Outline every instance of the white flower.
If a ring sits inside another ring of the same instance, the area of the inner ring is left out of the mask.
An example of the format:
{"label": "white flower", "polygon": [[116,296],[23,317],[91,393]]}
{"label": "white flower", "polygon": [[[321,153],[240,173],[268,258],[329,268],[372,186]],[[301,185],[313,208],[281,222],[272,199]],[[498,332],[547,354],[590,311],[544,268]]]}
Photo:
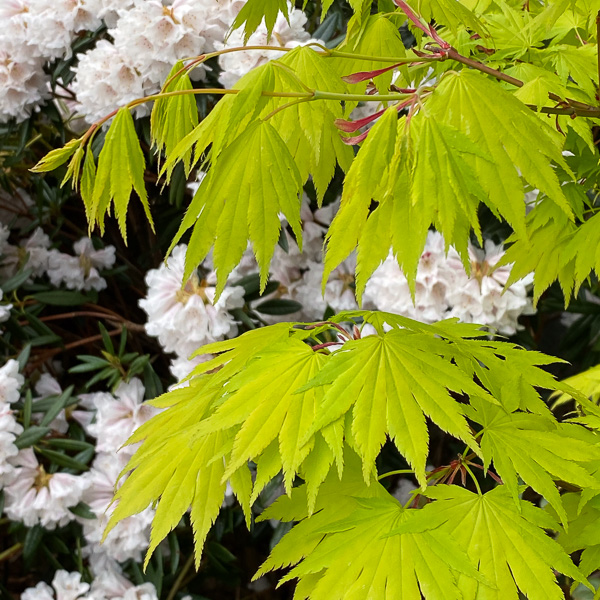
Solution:
{"label": "white flower", "polygon": [[336,312],[357,309],[354,288],[354,280],[355,258],[351,256],[340,264],[331,274],[328,280],[324,295],[321,291],[321,284],[323,273],[323,263],[311,262],[300,280],[292,284],[289,289],[290,297],[302,304],[303,308],[300,318],[308,321],[321,320],[328,306]]}
{"label": "white flower", "polygon": [[[160,411],[148,404],[143,402],[145,390],[141,380],[134,378],[129,382],[121,382],[115,391],[114,395],[102,392],[92,395],[96,411],[95,421],[87,427],[87,432],[97,438],[96,451],[102,452],[116,453],[137,428]],[[119,453],[130,456],[135,450],[135,446],[126,446]]]}
{"label": "white flower", "polygon": [[44,582],[40,582],[34,587],[27,588],[21,595],[21,600],[54,600],[54,590],[49,585]]}
{"label": "white flower", "polygon": [[[78,110],[85,118],[88,123],[93,123],[101,119],[114,109],[154,91],[158,89],[147,90],[144,86],[144,80],[141,74],[137,71],[132,57],[106,40],[100,40],[93,49],[81,55],[77,67],[72,68],[76,75],[71,85],[73,91],[76,95],[79,103]],[[149,104],[142,104],[133,111],[138,118],[149,114]]]}
{"label": "white flower", "polygon": [[[100,560],[102,556],[120,562],[133,558],[138,562],[149,544],[150,528],[154,513],[153,509],[149,507],[137,514],[122,520],[113,528],[104,541],[100,544],[107,522],[115,507],[112,502],[118,477],[128,458],[120,453],[100,453],[95,459],[91,470],[84,475],[88,484],[88,488],[84,494],[83,501],[87,503],[96,517],[95,519],[81,519],[84,535],[88,544],[84,549],[84,555],[93,556],[95,561]],[[122,484],[120,480],[118,487]]]}
{"label": "white flower", "polygon": [[[4,322],[10,318],[10,312],[13,306],[12,304],[0,304],[0,322]],[[0,290],[0,300],[2,299],[3,293],[1,289]]]}
{"label": "white flower", "polygon": [[[133,57],[135,67],[141,74],[147,86],[154,84],[158,90],[173,66],[180,59],[196,56],[202,53],[205,47],[205,40],[200,31],[187,26],[188,19],[182,22],[175,17],[173,9],[167,9],[159,0],[136,0],[134,7],[122,13],[116,27],[109,32],[113,38],[115,47],[120,51]],[[194,69],[194,74],[201,75],[204,69]],[[203,19],[194,19],[194,25],[200,25]],[[182,13],[181,17],[190,16]]]}
{"label": "white flower", "polygon": [[14,478],[15,468],[11,461],[18,453],[18,449],[14,443],[15,439],[22,433],[23,427],[17,422],[13,412],[7,404],[0,404],[0,486],[12,482]]}
{"label": "white flower", "polygon": [[107,26],[112,28],[116,26],[120,14],[124,14],[128,10],[135,4],[134,0],[95,0],[96,15],[103,20]]}
{"label": "white flower", "polygon": [[236,335],[237,327],[229,310],[243,306],[244,302],[243,297],[244,291],[242,287],[226,287],[216,304],[213,304],[215,296],[215,274],[211,273],[201,281],[195,273],[183,286],[186,245],[179,245],[173,251],[166,264],[148,272],[145,277],[148,288],[147,297],[140,301],[140,305],[148,315],[146,329],[149,335],[156,336],[166,352],[175,352],[181,356],[188,357],[197,349],[204,344]]}
{"label": "white flower", "polygon": [[89,584],[81,581],[81,573],[77,572],[69,573],[63,569],[56,572],[52,582],[52,588],[43,582],[38,583],[35,587],[26,589],[21,596],[21,600],[45,600],[49,599],[56,600],[76,600],[87,593],[90,588]]}
{"label": "white flower", "polygon": [[48,267],[50,240],[40,227],[37,227],[32,235],[28,238],[20,242],[18,246],[6,245],[2,254],[2,262],[0,270],[5,277],[13,276],[20,268],[32,270],[32,277],[38,277],[44,274]]}
{"label": "white flower", "polygon": [[[519,328],[518,317],[524,314],[534,314],[534,310],[527,290],[532,281],[531,277],[517,281],[504,291],[504,287],[510,276],[511,266],[507,265],[492,270],[504,254],[502,246],[497,246],[490,240],[486,240],[484,250],[469,247],[469,255],[471,263],[471,277],[466,281],[466,273],[462,285],[455,286],[448,295],[449,303],[453,306],[449,316],[458,317],[461,321],[479,323],[497,330],[502,335],[514,335]],[[462,267],[457,253],[450,251],[448,261],[456,270]]]}
{"label": "white flower", "polygon": [[83,477],[64,473],[46,473],[42,465],[39,465],[32,449],[28,448],[20,451],[12,462],[15,467],[15,476],[13,481],[4,488],[5,498],[5,512],[10,519],[16,521],[22,521],[26,526],[30,527],[40,524],[47,529],[53,529],[57,526],[63,526],[74,519],[74,515],[67,509],[80,503],[83,490],[88,486],[87,482]]}
{"label": "white flower", "polygon": [[[23,52],[21,43],[0,36],[0,123],[4,123],[14,118],[18,122],[22,121],[29,117],[32,111],[36,107],[48,97],[48,76],[43,72],[44,59]],[[9,27],[4,20],[3,27]]]}
{"label": "white flower", "polygon": [[[303,29],[308,19],[302,11],[295,9],[290,6],[289,17],[289,23],[283,15],[279,14],[270,39],[267,34],[267,28],[263,22],[244,45],[244,35],[243,28],[234,30],[223,44],[215,43],[217,50],[248,45],[264,46],[268,45],[292,48],[310,40],[310,35]],[[230,88],[246,73],[272,59],[280,58],[282,53],[278,51],[266,50],[247,50],[221,55],[218,60],[223,71],[218,78],[224,87]]]}
{"label": "white flower", "polygon": [[99,270],[113,267],[115,260],[115,247],[109,246],[100,250],[95,250],[90,238],[82,238],[73,245],[76,257],[53,250],[49,251],[48,270],[48,276],[52,284],[58,287],[62,282],[70,289],[83,290],[87,291],[94,289],[99,291],[106,288],[106,281],[99,275]]}
{"label": "white flower", "polygon": [[17,361],[13,359],[9,359],[0,369],[0,407],[17,402],[20,396],[20,389],[24,383],[24,377],[19,372],[19,365]]}
{"label": "white flower", "polygon": [[532,314],[533,308],[528,294],[529,278],[516,282],[504,291],[512,267],[504,266],[492,271],[503,254],[503,248],[488,240],[483,251],[469,245],[469,255],[471,266],[471,276],[467,275],[459,255],[454,248],[450,248],[446,257],[444,238],[438,232],[430,232],[417,271],[414,304],[411,296],[407,280],[391,253],[368,281],[363,299],[365,306],[430,323],[454,316],[464,322],[481,324],[497,330],[503,335],[512,335],[519,329],[518,318],[524,314]]}
{"label": "white flower", "polygon": [[[105,558],[102,562],[102,568],[98,569],[92,566],[92,570],[96,575],[92,583],[89,598],[93,600],[157,600],[157,593],[155,587],[150,583],[145,583],[135,587],[127,578],[123,576],[122,570],[116,561]],[[99,563],[98,559],[91,561],[93,565]]]}

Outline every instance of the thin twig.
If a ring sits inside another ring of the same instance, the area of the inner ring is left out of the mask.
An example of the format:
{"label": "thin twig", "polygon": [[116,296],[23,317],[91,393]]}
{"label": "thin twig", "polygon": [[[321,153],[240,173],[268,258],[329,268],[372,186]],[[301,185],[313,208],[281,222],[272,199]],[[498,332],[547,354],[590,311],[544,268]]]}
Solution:
{"label": "thin twig", "polygon": [[194,555],[192,552],[177,577],[170,590],[166,600],[174,600],[175,596],[179,590],[184,579],[187,573],[192,566],[194,561]]}

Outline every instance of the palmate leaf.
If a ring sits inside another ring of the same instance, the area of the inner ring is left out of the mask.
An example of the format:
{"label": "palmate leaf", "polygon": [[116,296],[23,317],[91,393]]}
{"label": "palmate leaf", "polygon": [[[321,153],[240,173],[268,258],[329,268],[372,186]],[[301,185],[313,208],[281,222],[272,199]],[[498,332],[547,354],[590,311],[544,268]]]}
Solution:
{"label": "palmate leaf", "polygon": [[192,388],[180,389],[151,401],[152,405],[167,409],[137,429],[127,443],[143,442],[123,471],[134,470],[114,496],[118,502],[104,533],[104,538],[117,522],[142,510],[151,504],[158,502],[151,533],[150,543],[145,562],[146,566],[156,547],[179,522],[182,516],[190,507],[196,554],[196,566],[199,565],[205,538],[222,505],[226,487],[222,481],[225,465],[223,459],[213,460],[226,444],[228,433],[220,431],[210,435],[199,435],[201,424],[215,396],[215,391],[211,390],[206,377]]}
{"label": "palmate leaf", "polygon": [[[258,117],[268,100],[262,93],[273,91],[275,79],[274,70],[276,64],[272,61],[252,70],[242,77],[233,88],[237,93],[228,95],[221,99],[205,119],[177,143],[161,170],[161,175],[165,174],[168,182],[176,165],[193,149],[194,159],[186,168],[186,176],[190,175],[190,168],[205,158],[205,162],[216,161],[220,154],[230,141],[242,133],[248,125]],[[192,202],[186,216],[191,219],[190,224],[185,221],[171,246],[175,245],[182,235],[194,222],[198,211]],[[210,147],[210,160],[204,155]]]}
{"label": "palmate leaf", "polygon": [[270,262],[281,228],[279,213],[283,213],[296,234],[298,243],[301,249],[300,203],[299,198],[302,182],[297,168],[284,142],[270,123],[265,121],[255,121],[224,150],[217,163],[202,182],[196,196],[201,202],[186,255],[186,269],[184,281],[206,256],[214,243],[214,258],[217,274],[217,298],[226,284],[228,275],[239,262],[250,239],[260,269],[261,291],[266,286]]}
{"label": "palmate leaf", "polygon": [[[282,581],[299,578],[294,598],[317,600],[383,600],[387,599],[412,600],[422,596],[429,600],[458,600],[462,597],[456,583],[458,574],[484,582],[465,554],[446,534],[428,531],[429,524],[413,525],[413,519],[419,516],[419,510],[406,510],[374,480],[368,488],[360,478],[360,462],[352,452],[346,452],[346,467],[341,482],[332,472],[323,485],[317,499],[317,513],[296,525],[276,546],[255,577],[271,570],[298,563]],[[303,519],[306,515],[305,487],[294,488],[290,498],[280,498],[261,518],[278,518],[286,521]],[[407,526],[411,531],[389,536],[392,530],[401,525]]]}
{"label": "palmate leaf", "polygon": [[[340,76],[347,76],[358,73],[375,71],[389,65],[375,59],[379,57],[397,58],[402,59],[406,57],[406,51],[397,27],[383,15],[372,15],[366,19],[352,36],[351,31],[345,41],[337,50],[348,52],[363,56],[374,56],[374,61],[362,58],[337,60],[333,60],[333,66]],[[372,77],[377,88],[383,93],[389,89],[395,74],[391,70]],[[368,79],[363,82],[352,84],[351,88],[355,91],[362,91],[367,87]],[[408,69],[404,64],[398,68],[405,80],[409,81]]]}
{"label": "palmate leaf", "polygon": [[[380,185],[394,153],[398,118],[394,107],[388,109],[375,124],[352,164],[348,173],[342,193],[340,208],[327,232],[325,241],[327,248],[323,277],[323,289],[330,274],[352,251],[356,246],[369,211],[372,198],[377,197],[377,189]],[[357,266],[357,275],[361,283],[357,288],[357,296],[360,300],[366,281],[372,272],[366,272],[366,279],[362,273],[371,269],[363,269],[363,258],[360,254]]]}
{"label": "palmate leaf", "polygon": [[486,468],[493,461],[496,470],[517,503],[519,488],[518,476],[546,499],[556,511],[564,524],[568,521],[553,479],[561,480],[585,488],[600,489],[600,482],[591,475],[583,463],[600,458],[600,449],[588,440],[582,440],[579,426],[560,424],[548,417],[519,412],[508,413],[500,407],[473,399],[471,407],[466,409],[467,416],[483,426],[483,433],[480,441]]}
{"label": "palmate leaf", "polygon": [[[185,94],[161,98],[155,101],[151,115],[151,132],[153,142],[159,152],[164,150],[165,156],[169,157],[180,141],[198,125],[198,111],[195,98],[192,94]],[[194,89],[187,73],[184,69],[182,61],[178,61],[173,67],[167,78],[167,84],[162,91],[166,93],[184,91]],[[189,172],[192,152],[190,148],[182,157],[187,172]]]}
{"label": "palmate leaf", "polygon": [[206,431],[218,431],[241,425],[235,437],[230,460],[225,476],[228,477],[246,464],[248,460],[256,460],[273,440],[278,440],[278,448],[274,450],[279,453],[278,465],[282,465],[286,490],[290,493],[293,481],[302,463],[314,446],[314,439],[308,439],[308,434],[321,403],[322,390],[310,389],[302,393],[295,393],[298,389],[315,377],[328,359],[328,355],[313,351],[310,346],[298,340],[291,338],[257,353],[247,368],[229,380],[222,391],[226,399],[205,423]]}
{"label": "palmate leaf", "polygon": [[[523,500],[515,504],[505,486],[499,486],[483,495],[475,494],[457,486],[438,485],[427,488],[426,495],[436,501],[419,510],[417,524],[429,525],[434,536],[442,532],[450,535],[478,568],[479,572],[489,583],[486,587],[460,575],[458,585],[464,600],[505,600],[519,597],[519,590],[531,600],[563,600],[564,594],[556,581],[554,570],[589,586],[585,579],[558,543],[546,535],[544,529],[557,530],[558,526],[549,514]],[[410,523],[403,528],[409,531]],[[402,533],[402,526],[397,530]]]}
{"label": "palmate leaf", "polygon": [[[335,120],[342,117],[343,111],[341,103],[335,100],[320,100],[316,102],[305,102],[289,106],[271,117],[271,122],[287,145],[301,174],[304,184],[310,174],[316,190],[318,202],[321,202],[334,173],[337,163],[346,172],[353,160],[353,150],[341,141],[338,129],[334,125]],[[300,46],[282,56],[275,64],[284,66],[275,70],[276,89],[288,91],[307,92],[305,88],[334,93],[346,93],[350,90],[332,67],[331,60],[321,55],[309,46]],[[290,98],[271,98],[262,113],[263,117],[289,103]]]}
{"label": "palmate leaf", "polygon": [[432,336],[396,329],[387,333],[347,342],[340,350],[335,351],[318,375],[301,390],[324,385],[323,401],[310,432],[311,434],[329,425],[352,410],[351,437],[362,460],[366,481],[388,433],[414,470],[420,484],[425,485],[425,465],[428,452],[428,436],[425,415],[442,429],[467,443],[475,452],[480,452],[463,415],[463,407],[455,401],[450,391],[494,399],[461,370],[443,358],[447,343]]}
{"label": "palmate leaf", "polygon": [[[568,215],[572,215],[572,210],[560,186],[555,172],[551,165],[552,161],[568,170],[561,153],[563,140],[560,135],[538,119],[532,112],[509,93],[480,73],[466,70],[457,73],[447,73],[427,102],[428,115],[449,126],[457,128],[475,144],[486,157],[491,157],[492,161],[476,156],[473,160],[473,166],[479,182],[489,196],[488,205],[492,211],[502,216],[521,235],[525,233],[525,211],[523,186],[519,174],[533,186],[542,191]],[[505,114],[511,114],[510,127],[505,120]]]}
{"label": "palmate leaf", "polygon": [[578,493],[567,493],[561,497],[568,516],[569,529],[560,532],[557,541],[569,554],[583,549],[580,561],[579,568],[586,577],[600,568],[600,497],[593,498],[582,507],[582,495]]}
{"label": "palmate leaf", "polygon": [[235,20],[232,26],[232,30],[238,29],[244,24],[244,44],[246,44],[250,36],[259,26],[264,19],[267,29],[267,37],[270,38],[273,29],[278,16],[280,12],[289,20],[289,10],[287,0],[248,0],[242,7]]}
{"label": "palmate leaf", "polygon": [[[498,267],[507,264],[513,264],[507,284],[508,287],[534,270],[534,303],[536,305],[542,293],[558,278],[566,302],[579,288],[583,280],[588,274],[581,271],[580,276],[576,277],[576,262],[579,252],[589,255],[596,256],[587,245],[579,246],[578,227],[557,206],[548,199],[544,199],[527,217],[527,237],[513,235],[506,241],[511,244],[499,262]],[[589,261],[588,257],[578,260],[583,261]]]}
{"label": "palmate leaf", "polygon": [[102,233],[104,232],[104,219],[112,203],[122,236],[126,242],[126,216],[132,189],[136,192],[141,202],[149,221],[153,227],[144,180],[145,159],[135,130],[133,120],[128,108],[121,108],[117,113],[106,135],[104,145],[99,156],[97,172],[95,178],[90,210],[90,229],[96,221]]}

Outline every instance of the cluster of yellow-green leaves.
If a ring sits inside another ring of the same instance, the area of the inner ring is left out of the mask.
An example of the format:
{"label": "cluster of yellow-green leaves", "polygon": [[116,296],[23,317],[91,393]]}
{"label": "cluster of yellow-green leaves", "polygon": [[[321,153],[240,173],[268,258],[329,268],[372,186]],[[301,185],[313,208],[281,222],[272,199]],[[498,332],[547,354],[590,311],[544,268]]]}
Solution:
{"label": "cluster of yellow-green leaves", "polygon": [[[143,442],[125,470],[132,473],[117,494],[118,504],[109,525],[156,503],[149,556],[190,507],[198,562],[229,482],[251,525],[253,503],[266,484],[282,471],[286,494],[260,517],[300,522],[281,540],[257,575],[276,568],[294,566],[285,579],[298,578],[296,599],[516,599],[519,592],[534,600],[563,599],[561,586],[583,582],[600,564],[600,410],[575,389],[558,383],[542,368],[554,360],[504,342],[492,342],[474,326],[449,321],[427,326],[389,313],[342,313],[327,323],[274,325],[199,349],[215,357],[197,368],[188,385],[152,402],[165,410],[135,432],[130,443]],[[250,241],[265,285],[283,214],[301,247],[300,195],[310,177],[321,201],[338,164],[346,173],[340,208],[326,237],[325,277],[353,251],[357,253],[356,293],[359,300],[371,273],[392,250],[412,286],[428,230],[433,226],[459,251],[468,270],[467,244],[472,233],[481,240],[478,212],[482,204],[514,230],[503,262],[514,263],[511,281],[534,271],[535,299],[557,278],[567,301],[593,272],[600,273],[600,225],[595,193],[600,172],[592,129],[600,116],[596,19],[600,0],[349,0],[354,13],[345,39],[335,50],[314,45],[281,50],[281,57],[249,72],[233,90],[193,89],[187,71],[213,54],[175,65],[161,93],[153,97],[152,138],[161,158],[160,174],[167,182],[178,163],[207,171],[172,244],[188,232],[187,275],[213,250],[219,294]],[[125,236],[127,207],[132,189],[150,214],[143,181],[144,159],[129,111],[139,100],[115,113],[98,158],[90,146],[103,121],[39,163],[37,171],[51,170],[71,159],[65,179],[79,186],[91,227],[104,228],[105,215],[114,213]],[[378,482],[375,460],[387,438],[406,459],[420,488],[404,508]],[[446,468],[426,471],[430,422],[465,444],[465,451]],[[286,0],[248,0],[236,23],[248,36],[264,18],[271,29],[279,11],[287,12]],[[576,401],[577,417],[559,423],[540,395],[542,388],[561,393],[560,402]],[[371,128],[348,117],[358,101],[384,103]],[[199,123],[194,95],[223,93],[214,110]],[[398,29],[407,20],[418,46],[406,51]],[[548,501],[545,511],[522,499],[528,487]],[[540,192],[528,207],[524,196],[532,188]],[[583,550],[578,567],[568,554]],[[365,323],[376,333],[361,336]],[[324,14],[333,0],[322,0]]]}

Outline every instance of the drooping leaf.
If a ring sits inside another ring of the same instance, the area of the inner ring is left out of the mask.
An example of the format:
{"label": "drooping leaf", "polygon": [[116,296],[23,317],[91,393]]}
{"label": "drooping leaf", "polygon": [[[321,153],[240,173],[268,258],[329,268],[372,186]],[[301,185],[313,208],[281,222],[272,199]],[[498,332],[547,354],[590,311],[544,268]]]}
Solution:
{"label": "drooping leaf", "polygon": [[264,19],[267,29],[267,36],[269,39],[280,11],[289,21],[289,10],[287,0],[248,0],[242,7],[235,20],[232,26],[232,30],[238,29],[244,24],[244,45],[248,40]]}
{"label": "drooping leaf", "polygon": [[[259,576],[270,570],[298,563],[282,581],[299,578],[295,597],[316,600],[385,599],[411,600],[422,595],[429,600],[462,599],[456,580],[459,575],[483,581],[473,565],[447,534],[428,531],[428,524],[410,527],[420,511],[405,509],[375,481],[368,488],[360,478],[360,463],[348,451],[346,469],[341,481],[331,474],[323,485],[317,499],[317,513],[296,525],[276,546],[255,577]],[[305,489],[295,488],[290,499],[284,499],[266,511],[265,518],[300,519],[305,516]],[[400,525],[408,526],[409,532],[393,535],[388,534]]]}
{"label": "drooping leaf", "polygon": [[223,459],[213,460],[220,452],[227,439],[227,433],[222,431],[206,435],[197,435],[215,394],[207,385],[208,381],[205,376],[201,385],[176,390],[149,403],[167,409],[142,425],[130,438],[129,443],[143,442],[123,471],[134,470],[115,494],[115,501],[119,501],[104,532],[104,538],[117,522],[144,509],[151,504],[157,502],[157,507],[153,522],[149,548],[145,560],[146,566],[156,547],[178,523],[184,513],[191,507],[191,518],[194,531],[196,565],[199,565],[205,538],[221,507],[225,493],[225,485],[222,481],[225,465]]}
{"label": "drooping leaf", "polygon": [[137,193],[148,219],[153,227],[144,180],[145,161],[134,126],[133,120],[128,108],[122,108],[117,113],[109,129],[99,158],[90,211],[91,215],[90,228],[97,222],[103,234],[105,216],[112,203],[122,236],[126,242],[126,218],[130,197],[133,190]]}
{"label": "drooping leaf", "polygon": [[[163,151],[168,158],[180,141],[198,125],[198,112],[194,95],[184,93],[180,95],[168,96],[157,100],[153,107],[151,115],[151,131],[154,144],[159,152]],[[161,92],[174,93],[190,91],[193,87],[187,73],[184,69],[182,61],[177,61],[167,78],[167,84]],[[192,152],[190,148],[182,157],[187,172],[189,172]]]}
{"label": "drooping leaf", "polygon": [[51,171],[63,164],[73,155],[81,144],[81,140],[79,137],[68,142],[63,147],[51,151],[42,158],[31,170],[33,172],[38,173]]}
{"label": "drooping leaf", "polygon": [[300,199],[301,180],[296,166],[284,142],[270,123],[265,121],[256,121],[227,147],[209,174],[202,182],[196,196],[200,201],[186,257],[186,278],[206,256],[214,243],[214,262],[217,273],[217,298],[222,291],[228,276],[240,260],[250,239],[260,269],[262,290],[266,284],[271,260],[281,227],[279,213],[283,213],[294,230],[301,248]]}
{"label": "drooping leaf", "polygon": [[[555,172],[550,163],[566,166],[561,154],[562,144],[561,137],[510,94],[481,74],[466,69],[459,73],[446,75],[427,102],[428,115],[449,126],[457,128],[472,141],[488,159],[476,155],[473,159],[473,167],[478,180],[489,196],[487,203],[491,210],[505,218],[520,235],[525,234],[525,211],[523,186],[519,174],[527,181],[547,195],[568,215],[572,215],[572,210],[560,186]],[[505,114],[511,114],[511,125],[506,125]]]}
{"label": "drooping leaf", "polygon": [[[316,189],[318,202],[321,202],[334,173],[337,163],[344,171],[348,169],[353,157],[352,149],[343,143],[334,124],[335,120],[342,117],[343,109],[339,100],[323,100],[299,103],[290,105],[290,98],[271,98],[263,111],[262,115],[273,114],[270,120],[285,142],[299,169],[304,183],[310,174]],[[284,66],[276,70],[276,88],[291,92],[304,92],[308,89],[322,92],[341,94],[349,91],[347,86],[331,66],[331,60],[321,55],[309,46],[300,46],[282,56],[276,64]]]}
{"label": "drooping leaf", "polygon": [[482,425],[481,449],[483,453],[486,470],[492,461],[496,470],[517,503],[519,491],[518,476],[528,485],[544,496],[557,512],[563,523],[567,523],[567,515],[561,503],[560,495],[553,480],[560,480],[585,488],[600,489],[600,483],[586,469],[582,463],[600,458],[600,450],[577,436],[580,427],[558,423],[549,417],[519,412],[509,413],[498,407],[485,402],[474,400],[475,411],[471,408],[467,409],[468,416]]}
{"label": "drooping leaf", "polygon": [[[380,118],[373,127],[348,172],[342,194],[340,208],[326,234],[327,249],[322,283],[323,289],[331,272],[346,258],[356,246],[369,210],[372,199],[377,197],[377,190],[394,154],[397,128],[397,111],[391,106]],[[357,287],[357,295],[359,299],[366,284],[366,278],[361,277],[361,285]],[[358,275],[362,275],[363,264],[362,257],[357,266]],[[366,272],[367,278],[371,273]]]}

